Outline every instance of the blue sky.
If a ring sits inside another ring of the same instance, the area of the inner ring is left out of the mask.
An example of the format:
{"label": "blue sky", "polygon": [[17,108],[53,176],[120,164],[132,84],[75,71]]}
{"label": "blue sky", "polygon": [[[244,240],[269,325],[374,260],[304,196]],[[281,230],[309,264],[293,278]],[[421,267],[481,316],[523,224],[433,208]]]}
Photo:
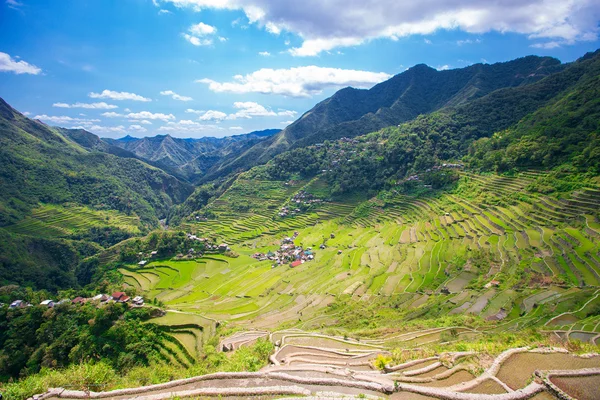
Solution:
{"label": "blue sky", "polygon": [[600,4],[591,0],[499,0],[495,2],[468,0],[428,0],[406,2],[397,0],[314,0],[292,1],[270,0],[0,0],[0,96],[17,109],[52,125],[85,128],[103,137],[170,135],[180,137],[223,136],[268,128],[283,128],[317,103],[344,86],[369,87],[418,63],[425,63],[438,69],[457,68],[480,62],[493,63],[532,54],[553,56],[566,63],[598,48],[598,22],[600,18]]}

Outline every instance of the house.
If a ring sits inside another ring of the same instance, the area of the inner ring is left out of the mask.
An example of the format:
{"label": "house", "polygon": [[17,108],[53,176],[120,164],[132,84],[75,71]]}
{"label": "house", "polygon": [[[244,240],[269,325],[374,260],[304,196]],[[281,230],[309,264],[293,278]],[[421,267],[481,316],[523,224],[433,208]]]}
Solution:
{"label": "house", "polygon": [[153,251],[149,254],[153,257],[155,256],[159,253],[157,251]]}
{"label": "house", "polygon": [[290,265],[290,267],[294,268],[295,267],[296,267],[302,264],[304,262],[301,260],[295,260],[297,261],[293,261]]}
{"label": "house", "polygon": [[53,300],[49,300],[49,299],[41,302],[40,305],[45,306],[49,308],[53,308],[55,306],[55,302]]}
{"label": "house", "polygon": [[21,300],[15,300],[10,304],[9,308],[22,308],[27,306],[27,304],[25,301]]}
{"label": "house", "polygon": [[108,295],[104,294],[98,294],[91,299],[94,301],[105,302],[109,300],[110,299]]}
{"label": "house", "polygon": [[129,299],[129,297],[123,292],[113,292],[111,296],[112,300],[116,301],[117,302],[123,302],[124,297],[125,298]]}
{"label": "house", "polygon": [[229,251],[229,247],[226,243],[222,243],[218,246],[218,250],[221,251]]}
{"label": "house", "polygon": [[496,280],[492,280],[483,287],[488,288],[489,288],[493,286],[496,287],[498,287],[500,284],[500,282]]}
{"label": "house", "polygon": [[88,300],[80,296],[79,296],[75,298],[71,301],[72,303],[73,304],[83,304]]}
{"label": "house", "polygon": [[147,264],[147,261],[145,260],[143,260],[138,263],[139,266],[143,266]]}
{"label": "house", "polygon": [[65,304],[70,302],[70,299],[62,299],[56,303],[56,305],[60,305]]}
{"label": "house", "polygon": [[139,296],[137,296],[132,299],[134,305],[140,306],[144,305],[144,301],[143,297]]}

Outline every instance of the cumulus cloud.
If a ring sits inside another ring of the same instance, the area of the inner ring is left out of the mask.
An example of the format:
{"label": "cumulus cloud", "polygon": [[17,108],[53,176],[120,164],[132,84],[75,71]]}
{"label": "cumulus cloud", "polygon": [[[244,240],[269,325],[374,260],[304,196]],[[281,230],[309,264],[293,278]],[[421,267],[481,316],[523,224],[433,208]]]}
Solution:
{"label": "cumulus cloud", "polygon": [[146,128],[141,126],[142,125],[132,124],[134,125],[130,125],[128,129],[129,131],[138,132],[146,132],[147,130]]}
{"label": "cumulus cloud", "polygon": [[52,107],[63,108],[74,108],[95,109],[115,109],[119,107],[115,105],[108,104],[104,102],[86,103],[77,102],[72,104],[62,103],[54,103]]}
{"label": "cumulus cloud", "polygon": [[438,30],[457,30],[477,34],[493,31],[523,34],[533,38],[547,38],[561,44],[568,44],[584,40],[596,40],[599,28],[597,22],[600,18],[600,3],[596,0],[500,0],[496,1],[462,0],[423,0],[418,2],[390,0],[308,0],[283,2],[279,0],[163,0],[181,8],[186,7],[196,11],[212,9],[243,10],[249,22],[257,25],[274,34],[284,31],[295,33],[303,39],[302,45],[289,51],[296,56],[312,56],[339,47],[355,46],[370,40],[380,38],[396,39],[403,36],[432,34]]}
{"label": "cumulus cloud", "polygon": [[262,51],[258,53],[258,54],[262,56],[267,57],[271,55],[271,53],[267,51]]}
{"label": "cumulus cloud", "polygon": [[205,112],[205,110],[199,110],[189,109],[189,108],[184,111],[187,113],[204,114]]}
{"label": "cumulus cloud", "polygon": [[32,118],[34,118],[50,124],[69,125],[77,124],[83,126],[88,126],[101,121],[98,119],[91,119],[79,118],[67,116],[49,116],[45,114],[40,114],[42,115],[37,115]]}
{"label": "cumulus cloud", "polygon": [[108,90],[104,90],[100,93],[90,92],[88,96],[91,98],[106,98],[114,100],[126,100],[146,102],[150,102],[152,100],[139,95],[134,93],[124,92],[119,92]]}
{"label": "cumulus cloud", "polygon": [[227,114],[223,112],[214,110],[208,110],[198,118],[199,120],[204,121],[219,121],[223,120],[227,118]]}
{"label": "cumulus cloud", "polygon": [[173,98],[171,99],[182,101],[190,101],[194,99],[192,98],[187,96],[183,96],[176,93],[170,90],[166,90],[168,91],[161,91],[160,93],[161,95],[170,96]]}
{"label": "cumulus cloud", "polygon": [[28,63],[22,60],[16,60],[12,58],[8,53],[0,52],[0,72],[11,72],[17,74],[28,74],[37,75],[43,72],[39,67]]}
{"label": "cumulus cloud", "polygon": [[158,128],[158,131],[165,132],[173,132],[182,135],[206,134],[206,131],[216,131],[225,129],[216,125],[202,124],[194,121],[186,120],[181,120],[177,122],[171,121],[164,125]]}
{"label": "cumulus cloud", "polygon": [[203,113],[198,119],[202,121],[215,121],[219,122],[225,120],[250,119],[257,116],[262,117],[269,117],[284,116],[293,117],[298,113],[292,110],[285,110],[281,109],[276,112],[262,105],[255,102],[234,102],[233,107],[239,111],[229,114],[219,111],[213,110],[209,110]]}
{"label": "cumulus cloud", "polygon": [[228,128],[230,129],[228,130],[242,130],[244,129],[240,126],[233,126]]}
{"label": "cumulus cloud", "polygon": [[162,14],[172,14],[172,12],[166,9],[162,9],[157,13]]}
{"label": "cumulus cloud", "polygon": [[[187,41],[196,46],[209,46],[213,44],[213,40],[212,36],[216,35],[217,28],[213,26],[201,22],[190,26],[187,33],[182,33],[182,35]],[[228,40],[223,37],[218,37],[218,40],[222,42]]]}
{"label": "cumulus cloud", "polygon": [[175,116],[172,114],[154,113],[147,111],[143,111],[135,113],[122,114],[114,112],[106,112],[101,114],[102,116],[110,118],[126,118],[130,120],[141,120],[146,122],[139,122],[147,124],[151,122],[148,120],[158,120],[167,121],[175,119]]}
{"label": "cumulus cloud", "polygon": [[437,70],[440,71],[444,71],[450,69],[450,66],[446,64],[447,65],[441,65],[436,67]]}
{"label": "cumulus cloud", "polygon": [[262,69],[246,75],[236,75],[232,82],[217,82],[208,78],[197,80],[196,82],[207,84],[210,90],[214,92],[251,93],[276,94],[294,97],[308,97],[319,94],[326,88],[336,88],[350,86],[366,88],[392,77],[388,73],[312,66],[304,66],[287,69]]}
{"label": "cumulus cloud", "polygon": [[90,132],[97,133],[120,133],[124,134],[126,131],[125,132],[125,127],[121,125],[117,126],[106,126],[94,125],[88,128]]}

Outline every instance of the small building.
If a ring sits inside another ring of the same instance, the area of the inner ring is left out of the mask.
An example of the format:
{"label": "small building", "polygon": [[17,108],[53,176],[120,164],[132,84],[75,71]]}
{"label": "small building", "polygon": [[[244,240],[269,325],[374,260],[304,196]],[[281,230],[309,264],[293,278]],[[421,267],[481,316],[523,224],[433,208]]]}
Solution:
{"label": "small building", "polygon": [[144,301],[143,297],[139,296],[137,296],[133,298],[133,304],[138,306],[142,306],[144,305]]}
{"label": "small building", "polygon": [[98,294],[91,299],[94,301],[105,302],[109,300],[110,299],[108,295],[104,294]]}
{"label": "small building", "polygon": [[218,246],[218,250],[221,251],[229,251],[229,248],[228,244],[224,243],[222,243]]}
{"label": "small building", "polygon": [[53,308],[55,306],[55,302],[53,300],[47,299],[49,300],[45,300],[40,303],[41,306],[45,306],[49,308]]}
{"label": "small building", "polygon": [[153,257],[155,256],[159,253],[157,251],[153,251],[149,254]]}
{"label": "small building", "polygon": [[297,261],[293,261],[290,265],[290,267],[294,268],[295,267],[299,266],[304,262],[301,260],[295,260]]}
{"label": "small building", "polygon": [[27,306],[27,304],[25,301],[21,300],[14,300],[9,306],[9,308],[22,308]]}
{"label": "small building", "polygon": [[123,292],[114,292],[111,296],[112,300],[116,301],[117,302],[125,302],[129,300],[129,297]]}
{"label": "small building", "polygon": [[492,280],[484,286],[485,288],[498,287],[500,284],[500,282],[496,280]]}
{"label": "small building", "polygon": [[145,260],[143,260],[138,263],[139,266],[143,266],[147,264],[147,261]]}
{"label": "small building", "polygon": [[86,299],[80,296],[79,296],[75,298],[70,302],[73,304],[80,304],[80,305],[85,303],[86,301]]}

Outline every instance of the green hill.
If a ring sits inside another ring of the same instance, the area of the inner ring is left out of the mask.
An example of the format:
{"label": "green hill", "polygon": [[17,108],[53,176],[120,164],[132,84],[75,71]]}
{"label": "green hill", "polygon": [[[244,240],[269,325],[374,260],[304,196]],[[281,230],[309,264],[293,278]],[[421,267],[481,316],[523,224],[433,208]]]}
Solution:
{"label": "green hill", "polygon": [[508,62],[489,65],[485,64],[477,64],[464,68],[445,71],[438,71],[423,64],[415,66],[368,90],[345,88],[318,104],[278,134],[253,146],[236,158],[228,158],[218,163],[208,171],[204,181],[255,165],[267,162],[274,156],[291,148],[300,148],[327,140],[363,135],[391,125],[396,125],[410,120],[422,114],[467,103],[502,88],[527,85],[564,68],[555,58],[530,56]]}

